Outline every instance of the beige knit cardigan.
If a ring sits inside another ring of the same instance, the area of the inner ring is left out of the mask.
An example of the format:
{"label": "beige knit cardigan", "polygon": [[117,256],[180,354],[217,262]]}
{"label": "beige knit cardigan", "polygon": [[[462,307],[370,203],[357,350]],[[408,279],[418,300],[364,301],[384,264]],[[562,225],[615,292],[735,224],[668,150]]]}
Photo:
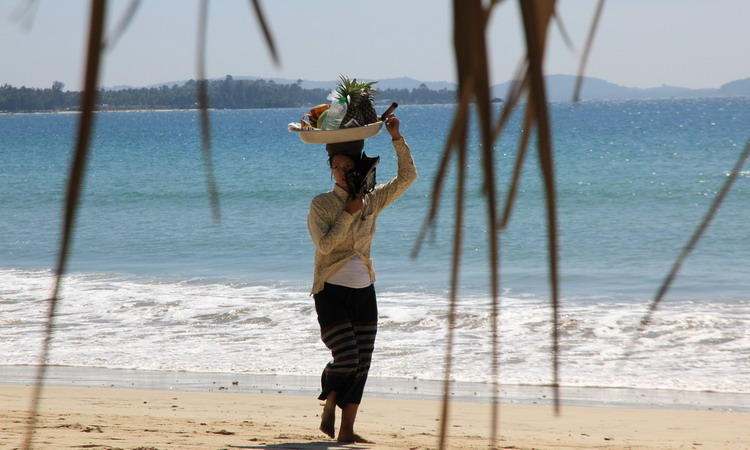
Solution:
{"label": "beige knit cardigan", "polygon": [[348,193],[336,184],[331,191],[318,195],[312,200],[308,218],[308,228],[315,247],[315,267],[312,294],[320,292],[323,288],[325,281],[337,271],[351,258],[357,256],[365,263],[369,271],[371,282],[375,282],[375,273],[370,255],[371,243],[375,233],[377,217],[382,210],[402,195],[418,176],[408,144],[401,138],[391,141],[396,152],[398,168],[397,176],[386,183],[376,186],[374,190],[365,196],[362,209],[354,214],[347,213],[344,208]]}

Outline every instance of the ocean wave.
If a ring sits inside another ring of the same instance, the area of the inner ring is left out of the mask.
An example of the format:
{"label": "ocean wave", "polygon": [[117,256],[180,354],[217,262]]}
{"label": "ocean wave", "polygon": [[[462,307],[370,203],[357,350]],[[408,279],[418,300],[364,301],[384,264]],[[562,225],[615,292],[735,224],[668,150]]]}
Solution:
{"label": "ocean wave", "polygon": [[[185,280],[153,279],[86,273],[66,275],[58,310],[50,362],[62,365],[137,369],[317,375],[331,356],[320,341],[312,297],[300,287],[193,279]],[[624,360],[624,351],[631,343],[648,301],[596,298],[563,299],[560,318],[561,382],[566,385],[750,392],[750,303],[695,299],[665,303],[638,339],[631,359]],[[442,379],[448,304],[444,293],[378,292],[380,322],[372,371],[372,376],[429,379]],[[551,311],[545,300],[506,292],[500,302],[500,362],[503,383],[541,385],[550,383]],[[51,271],[0,269],[0,365],[36,364],[47,308],[45,300],[52,282]],[[490,299],[476,295],[460,298],[456,318],[453,378],[459,381],[489,382],[491,348]]]}

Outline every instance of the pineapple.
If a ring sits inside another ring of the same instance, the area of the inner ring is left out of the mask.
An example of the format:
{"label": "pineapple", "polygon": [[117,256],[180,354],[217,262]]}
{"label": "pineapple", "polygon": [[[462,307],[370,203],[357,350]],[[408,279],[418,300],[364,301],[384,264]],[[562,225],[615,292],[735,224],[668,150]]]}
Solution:
{"label": "pineapple", "polygon": [[340,75],[338,84],[336,90],[342,97],[347,99],[347,112],[341,123],[341,128],[353,118],[361,125],[377,122],[378,118],[373,103],[374,96],[377,92],[372,86],[377,82],[359,82],[355,79],[350,80],[347,76]]}

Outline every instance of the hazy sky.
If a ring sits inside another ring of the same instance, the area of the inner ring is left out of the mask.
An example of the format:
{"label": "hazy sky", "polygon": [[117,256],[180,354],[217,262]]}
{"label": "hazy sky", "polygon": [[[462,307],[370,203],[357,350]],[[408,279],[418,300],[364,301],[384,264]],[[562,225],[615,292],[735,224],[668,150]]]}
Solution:
{"label": "hazy sky", "polygon": [[[214,0],[210,2],[208,40],[208,77],[222,77],[226,74],[332,81],[340,73],[363,78],[387,78],[405,76],[427,81],[456,80],[452,53],[451,4],[449,0],[383,0],[366,2],[358,0],[266,0],[263,5],[280,51],[282,67],[274,67],[266,50],[248,0]],[[649,87],[665,84],[695,88],[711,88],[736,79],[750,77],[750,0],[608,0],[586,73],[624,86]],[[27,0],[1,0],[0,5],[0,84],[49,87],[55,79],[64,82],[69,89],[79,89],[83,63],[89,2],[84,0],[39,0],[34,21],[29,30],[13,17],[15,11],[22,9]],[[132,24],[115,48],[103,60],[103,85],[141,85],[194,78],[198,0],[144,0]],[[548,48],[547,73],[574,74],[596,1],[592,0],[558,0],[558,10],[577,48],[574,54],[564,45],[559,32],[553,30]],[[492,76],[495,83],[508,80],[523,50],[516,1],[507,0],[496,8],[490,28]],[[110,0],[107,28],[111,31],[130,0]]]}

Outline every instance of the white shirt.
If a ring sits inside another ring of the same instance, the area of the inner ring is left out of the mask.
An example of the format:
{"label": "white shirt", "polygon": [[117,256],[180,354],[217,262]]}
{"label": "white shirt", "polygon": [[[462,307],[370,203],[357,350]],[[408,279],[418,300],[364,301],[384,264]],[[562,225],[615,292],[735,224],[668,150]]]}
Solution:
{"label": "white shirt", "polygon": [[356,256],[351,258],[337,271],[326,281],[328,283],[353,288],[363,288],[368,287],[371,283],[369,269],[362,259]]}

